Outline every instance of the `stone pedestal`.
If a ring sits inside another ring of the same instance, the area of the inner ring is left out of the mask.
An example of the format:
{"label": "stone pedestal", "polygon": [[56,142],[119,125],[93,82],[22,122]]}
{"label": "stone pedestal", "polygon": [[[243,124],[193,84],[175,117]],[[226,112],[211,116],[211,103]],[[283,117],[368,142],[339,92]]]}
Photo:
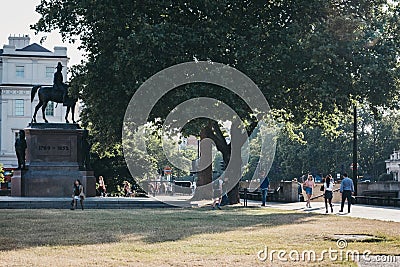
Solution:
{"label": "stone pedestal", "polygon": [[279,185],[278,198],[279,201],[290,203],[293,202],[297,202],[298,200],[298,184],[297,182],[287,181],[281,181]]}
{"label": "stone pedestal", "polygon": [[20,196],[22,195],[22,191],[21,174],[21,170],[15,170],[11,179],[11,196]]}
{"label": "stone pedestal", "polygon": [[96,181],[92,171],[85,170],[83,164],[83,130],[76,124],[40,123],[31,124],[25,130],[27,145],[26,163],[27,169],[19,172],[15,172],[12,181],[12,196],[41,197],[67,197],[72,195],[73,182],[78,179],[82,182],[87,196],[95,196],[95,185]]}

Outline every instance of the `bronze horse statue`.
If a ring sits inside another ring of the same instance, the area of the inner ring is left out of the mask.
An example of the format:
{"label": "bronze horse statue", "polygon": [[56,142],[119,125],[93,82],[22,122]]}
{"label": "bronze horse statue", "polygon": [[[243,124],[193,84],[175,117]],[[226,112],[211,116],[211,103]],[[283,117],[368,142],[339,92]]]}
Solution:
{"label": "bronze horse statue", "polygon": [[52,101],[56,103],[61,103],[65,106],[67,106],[67,109],[65,117],[66,123],[70,123],[68,122],[68,115],[70,111],[72,114],[72,119],[73,123],[76,123],[74,119],[74,112],[77,100],[72,98],[68,96],[63,103],[63,90],[54,89],[52,86],[34,85],[31,91],[31,102],[33,102],[35,96],[38,91],[39,102],[35,108],[34,114],[32,118],[32,123],[36,123],[36,116],[38,111],[41,106],[42,110],[42,115],[45,122],[48,123],[45,114],[45,110],[47,106],[49,101]]}

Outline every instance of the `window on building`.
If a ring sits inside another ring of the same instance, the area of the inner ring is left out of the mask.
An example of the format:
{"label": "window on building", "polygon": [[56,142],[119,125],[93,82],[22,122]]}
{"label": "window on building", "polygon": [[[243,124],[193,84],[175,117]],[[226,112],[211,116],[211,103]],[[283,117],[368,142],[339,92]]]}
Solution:
{"label": "window on building", "polygon": [[24,66],[16,66],[16,77],[23,78],[24,78]]}
{"label": "window on building", "polygon": [[20,99],[16,99],[18,100],[15,100],[15,116],[24,116],[24,100]]}
{"label": "window on building", "polygon": [[54,72],[54,68],[52,67],[46,67],[46,78],[49,78],[53,77]]}
{"label": "window on building", "polygon": [[45,110],[45,115],[48,116],[54,116],[54,102],[50,101],[49,103],[48,101],[48,104]]}

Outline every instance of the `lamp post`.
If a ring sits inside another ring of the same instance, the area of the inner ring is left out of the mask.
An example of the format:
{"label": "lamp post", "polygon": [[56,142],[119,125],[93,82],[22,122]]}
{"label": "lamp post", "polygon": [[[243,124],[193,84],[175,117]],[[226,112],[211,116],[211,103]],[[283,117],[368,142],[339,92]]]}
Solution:
{"label": "lamp post", "polygon": [[358,166],[358,158],[357,139],[357,115],[357,111],[356,104],[354,104],[354,109],[353,114],[354,118],[354,122],[353,143],[353,165],[352,163],[353,169],[353,178],[352,176],[353,183],[354,185],[355,195],[357,195],[357,186]]}

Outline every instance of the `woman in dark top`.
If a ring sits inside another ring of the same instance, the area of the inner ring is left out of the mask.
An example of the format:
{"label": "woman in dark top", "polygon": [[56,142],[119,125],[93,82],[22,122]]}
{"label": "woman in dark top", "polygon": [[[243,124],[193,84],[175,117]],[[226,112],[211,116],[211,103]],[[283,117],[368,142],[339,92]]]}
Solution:
{"label": "woman in dark top", "polygon": [[333,212],[332,200],[333,196],[333,184],[332,177],[330,174],[326,176],[324,184],[324,193],[325,203],[326,213],[328,213],[328,201],[331,209],[332,214]]}

